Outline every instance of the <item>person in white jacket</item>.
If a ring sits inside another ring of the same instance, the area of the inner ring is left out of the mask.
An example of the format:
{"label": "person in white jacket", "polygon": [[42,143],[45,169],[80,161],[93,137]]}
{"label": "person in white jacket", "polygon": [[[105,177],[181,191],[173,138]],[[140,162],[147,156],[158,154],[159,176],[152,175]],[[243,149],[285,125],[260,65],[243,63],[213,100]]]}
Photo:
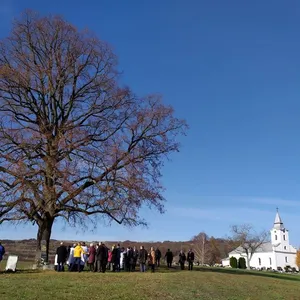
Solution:
{"label": "person in white jacket", "polygon": [[76,246],[76,244],[72,244],[74,245],[70,248],[70,253],[67,263],[69,267],[69,271],[71,271],[74,264],[74,249]]}

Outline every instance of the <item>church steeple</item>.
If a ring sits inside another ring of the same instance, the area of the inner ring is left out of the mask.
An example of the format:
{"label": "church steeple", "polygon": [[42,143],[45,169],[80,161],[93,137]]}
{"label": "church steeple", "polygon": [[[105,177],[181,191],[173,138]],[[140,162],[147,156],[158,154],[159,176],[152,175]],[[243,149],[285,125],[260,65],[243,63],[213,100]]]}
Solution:
{"label": "church steeple", "polygon": [[284,228],[284,226],[278,211],[278,207],[276,210],[277,210],[274,223],[274,227],[272,228],[279,230],[283,230]]}

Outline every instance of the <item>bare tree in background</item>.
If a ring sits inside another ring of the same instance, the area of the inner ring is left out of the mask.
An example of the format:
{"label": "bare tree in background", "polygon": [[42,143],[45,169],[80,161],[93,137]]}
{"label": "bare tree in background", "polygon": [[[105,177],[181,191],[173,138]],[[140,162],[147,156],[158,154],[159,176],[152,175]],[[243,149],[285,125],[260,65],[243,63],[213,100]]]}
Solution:
{"label": "bare tree in background", "polygon": [[193,245],[193,248],[195,255],[196,260],[200,262],[201,265],[203,265],[208,262],[210,254],[209,238],[206,233],[202,232],[197,235],[193,237],[191,241]]}
{"label": "bare tree in background", "polygon": [[215,265],[216,263],[220,263],[221,261],[220,245],[219,245],[217,241],[214,237],[210,237],[209,242],[209,255],[208,264],[211,266]]}
{"label": "bare tree in background", "polygon": [[254,253],[262,247],[264,243],[266,243],[268,240],[269,235],[267,231],[263,231],[258,233],[254,230],[253,226],[248,224],[245,224],[241,225],[236,225],[232,226],[231,230],[233,235],[233,241],[235,241],[238,248],[234,250],[242,255],[241,256],[245,257],[247,265],[247,268],[250,268],[250,263]]}
{"label": "bare tree in background", "polygon": [[185,133],[186,126],[185,122],[174,117],[172,108],[162,104],[160,97],[155,95],[139,98],[128,89],[118,85],[118,73],[116,69],[116,58],[107,44],[97,38],[87,31],[79,32],[76,28],[59,17],[41,17],[34,13],[25,13],[23,17],[15,21],[11,35],[0,42],[0,224],[6,221],[29,221],[38,226],[37,241],[37,257],[40,256],[42,239],[46,241],[46,251],[48,260],[49,244],[53,223],[57,218],[61,218],[74,225],[79,219],[81,224],[92,216],[102,216],[112,221],[132,227],[147,223],[137,215],[142,206],[155,207],[160,213],[164,212],[160,170],[164,161],[170,153],[178,151],[179,147],[177,136]]}

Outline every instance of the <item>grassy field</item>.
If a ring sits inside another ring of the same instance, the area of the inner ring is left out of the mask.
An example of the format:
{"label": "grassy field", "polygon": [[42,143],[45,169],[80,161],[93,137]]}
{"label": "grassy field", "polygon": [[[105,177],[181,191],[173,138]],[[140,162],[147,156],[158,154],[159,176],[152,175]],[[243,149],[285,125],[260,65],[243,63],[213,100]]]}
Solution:
{"label": "grassy field", "polygon": [[242,299],[278,300],[300,299],[300,275],[293,275],[275,274],[260,272],[237,271],[229,269],[197,269],[192,272],[173,270],[169,271],[162,269],[154,273],[113,273],[109,272],[102,274],[85,272],[79,273],[57,273],[53,271],[44,272],[20,271],[14,274],[0,274],[0,299],[73,299],[104,299],[108,300],[119,299],[133,299],[137,300],[150,299],[201,299],[244,300]]}

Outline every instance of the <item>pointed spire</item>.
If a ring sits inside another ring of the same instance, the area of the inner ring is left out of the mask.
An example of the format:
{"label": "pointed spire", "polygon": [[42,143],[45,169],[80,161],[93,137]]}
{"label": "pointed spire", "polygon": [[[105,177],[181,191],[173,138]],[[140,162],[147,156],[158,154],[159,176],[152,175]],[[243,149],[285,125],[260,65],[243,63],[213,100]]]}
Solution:
{"label": "pointed spire", "polygon": [[276,212],[277,210],[274,223],[274,228],[279,230],[284,229],[284,226],[279,214],[278,209],[279,208],[276,208]]}

